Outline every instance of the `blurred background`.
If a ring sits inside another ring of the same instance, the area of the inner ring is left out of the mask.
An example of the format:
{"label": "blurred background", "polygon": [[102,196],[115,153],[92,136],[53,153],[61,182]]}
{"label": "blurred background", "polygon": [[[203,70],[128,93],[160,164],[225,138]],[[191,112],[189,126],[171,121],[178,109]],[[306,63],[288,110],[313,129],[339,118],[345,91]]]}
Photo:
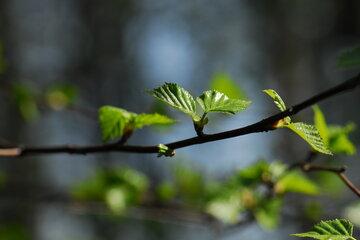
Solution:
{"label": "blurred background", "polygon": [[[210,116],[211,121],[204,131],[211,133],[241,127],[277,112],[271,100],[260,91],[269,88],[276,89],[288,105],[292,105],[357,74],[358,69],[338,69],[336,59],[342,51],[359,44],[360,34],[360,2],[356,0],[249,1],[231,0],[222,1],[126,0],[95,1],[90,0],[0,0],[0,141],[0,145],[22,144],[38,145],[77,144],[81,145],[101,143],[101,134],[97,121],[97,109],[105,104],[124,108],[137,113],[161,111],[180,121],[175,126],[164,128],[147,128],[134,134],[129,143],[142,145],[163,143],[195,136],[191,119],[160,104],[145,92],[166,82],[176,82],[197,96],[215,84],[230,84],[229,89],[237,89],[237,94],[252,100],[251,107],[239,115],[227,117]],[[262,159],[271,162],[278,160],[289,163],[305,159],[309,146],[285,129],[274,132],[257,134],[180,149],[174,158],[158,158],[154,155],[112,153],[88,155],[48,155],[11,159],[0,159],[1,186],[0,193],[0,239],[78,240],[103,239],[262,239],[290,239],[289,234],[307,229],[312,222],[302,215],[309,202],[313,212],[320,211],[317,217],[327,218],[348,216],[348,206],[356,204],[356,196],[345,188],[335,194],[306,197],[301,202],[298,195],[291,195],[286,198],[279,227],[272,230],[265,230],[255,222],[231,227],[209,223],[207,218],[176,207],[176,212],[137,207],[124,216],[116,217],[97,205],[85,206],[73,203],[70,197],[74,187],[95,175],[99,169],[117,169],[127,167],[138,171],[145,175],[150,189],[164,181],[172,178],[173,169],[180,165],[192,169],[206,182],[224,180],[236,171]],[[360,97],[359,90],[326,100],[320,104],[328,123],[344,125],[350,122],[360,125],[359,103]],[[358,154],[336,156],[330,160],[326,157],[320,157],[319,161],[335,161],[348,166],[348,176],[360,186]],[[65,91],[75,104],[64,111],[55,111],[63,108],[62,102],[50,100],[59,88]],[[313,111],[309,108],[294,119],[313,123]],[[350,137],[355,146],[359,144],[360,131],[354,131]],[[352,216],[360,224],[360,208],[353,207]],[[46,104],[36,102],[35,97],[46,95]]]}

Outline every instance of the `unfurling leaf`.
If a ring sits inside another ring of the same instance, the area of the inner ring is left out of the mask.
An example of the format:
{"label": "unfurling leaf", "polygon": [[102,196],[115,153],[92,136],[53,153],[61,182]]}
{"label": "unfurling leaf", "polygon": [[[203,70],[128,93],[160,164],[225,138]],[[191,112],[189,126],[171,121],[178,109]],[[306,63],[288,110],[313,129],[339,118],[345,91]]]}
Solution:
{"label": "unfurling leaf", "polygon": [[[286,106],[284,102],[280,96],[275,90],[271,89],[265,89],[267,90],[263,90],[263,92],[270,96],[274,101],[274,102],[278,108],[282,111],[284,111],[286,110]],[[285,125],[290,123],[291,122],[291,118],[288,116],[283,119],[277,122],[275,126],[273,127],[279,128],[277,127],[282,127]]]}
{"label": "unfurling leaf", "polygon": [[104,106],[99,109],[99,119],[100,125],[102,132],[103,141],[107,141],[121,137],[126,131],[131,132],[136,129],[151,125],[160,124],[170,124],[175,122],[175,121],[165,116],[156,113],[154,114],[138,114],[131,112],[125,110],[125,109],[109,106]]}
{"label": "unfurling leaf", "polygon": [[[301,137],[315,150],[322,153],[332,155],[332,152],[329,150],[327,145],[321,137],[319,132],[315,126],[307,124],[300,122],[295,123],[291,122],[291,117],[286,117],[279,122],[273,127],[278,128],[286,127],[290,129]],[[270,96],[281,111],[285,111],[286,107],[285,103],[276,91],[271,89],[263,90],[263,91]],[[321,121],[321,116],[318,116],[318,120]],[[322,130],[324,124],[322,121]]]}
{"label": "unfurling leaf", "polygon": [[177,84],[173,83],[166,83],[160,87],[154,89],[148,92],[150,93],[150,94],[160,100],[181,111],[191,116],[194,121],[199,121],[200,119],[196,112],[196,103],[192,95],[187,91],[183,88]]}
{"label": "unfurling leaf", "polygon": [[205,91],[202,95],[197,98],[197,101],[204,111],[205,113],[214,112],[219,112],[231,114],[235,114],[238,112],[245,110],[251,103],[250,101],[246,101],[241,99],[231,99],[226,95],[223,93],[219,92],[215,90],[207,90],[209,91]]}
{"label": "unfurling leaf", "polygon": [[292,234],[292,236],[300,237],[304,237],[316,239],[321,240],[354,240],[356,239],[352,236],[353,234],[353,224],[347,220],[343,219],[334,219],[336,220],[321,221],[320,223],[316,224],[312,230],[312,231],[304,233]]}
{"label": "unfurling leaf", "polygon": [[135,128],[138,129],[143,127],[146,126],[158,124],[163,125],[172,124],[176,122],[172,119],[166,116],[158,114],[159,113],[155,113],[153,114],[140,114],[135,116],[134,121]]}
{"label": "unfurling leaf", "polygon": [[322,153],[332,155],[332,153],[328,148],[322,139],[316,127],[313,125],[306,124],[301,122],[296,122],[298,123],[292,123],[285,126],[286,127],[290,129],[296,133],[301,137],[315,150]]}
{"label": "unfurling leaf", "polygon": [[285,111],[286,110],[286,106],[284,102],[280,96],[275,90],[271,89],[265,89],[267,90],[263,90],[263,92],[269,95],[274,101],[274,102],[278,108],[282,111]]}
{"label": "unfurling leaf", "polygon": [[109,106],[104,106],[99,109],[99,121],[102,132],[102,137],[104,142],[121,137],[123,133],[125,126],[129,122],[132,117],[132,113],[120,108]]}
{"label": "unfurling leaf", "polygon": [[360,46],[358,46],[341,53],[337,60],[337,66],[341,68],[345,68],[356,67],[360,66]]}
{"label": "unfurling leaf", "polygon": [[175,155],[175,151],[172,149],[171,149],[165,145],[163,144],[159,144],[158,147],[158,157],[164,156],[169,157],[171,157]]}

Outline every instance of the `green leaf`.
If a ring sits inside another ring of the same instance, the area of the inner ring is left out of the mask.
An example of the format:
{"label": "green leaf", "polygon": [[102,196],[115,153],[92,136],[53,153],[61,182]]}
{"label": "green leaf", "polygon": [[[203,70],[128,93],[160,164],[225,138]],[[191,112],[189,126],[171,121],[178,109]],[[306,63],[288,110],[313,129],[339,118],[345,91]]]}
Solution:
{"label": "green leaf", "polygon": [[314,120],[316,128],[319,130],[319,133],[322,138],[324,142],[332,152],[337,153],[343,153],[349,155],[354,155],[356,152],[356,148],[354,144],[350,140],[348,134],[355,130],[355,124],[351,123],[344,126],[331,125],[327,125],[325,118],[322,112],[318,106],[313,107],[314,113]]}
{"label": "green leaf", "polygon": [[239,99],[231,99],[223,93],[219,92],[215,90],[208,90],[210,91],[205,91],[202,95],[197,98],[197,101],[204,111],[205,113],[214,112],[219,112],[231,114],[235,114],[246,109],[251,103],[250,101],[247,101]]}
{"label": "green leaf", "polygon": [[125,132],[132,132],[133,130],[141,128],[145,126],[153,125],[170,124],[175,122],[175,121],[165,116],[156,113],[152,114],[138,114],[128,111],[124,109],[111,106],[104,106],[99,109],[99,121],[102,132],[103,141],[107,141],[121,137]]}
{"label": "green leaf", "polygon": [[158,157],[164,156],[169,157],[171,157],[175,155],[175,151],[172,149],[171,149],[167,146],[163,144],[158,144]]}
{"label": "green leaf", "polygon": [[[282,111],[284,111],[286,110],[286,106],[284,102],[280,96],[275,90],[271,89],[265,89],[267,90],[263,90],[263,92],[270,96],[274,101],[274,102],[278,108]],[[291,122],[291,118],[288,116],[283,119],[279,121],[278,122],[275,127],[282,127],[285,125],[290,123]]]}
{"label": "green leaf", "polygon": [[353,224],[347,220],[343,219],[334,219],[336,220],[321,221],[320,223],[316,224],[312,230],[312,231],[304,233],[292,234],[292,236],[300,237],[304,237],[316,239],[321,240],[356,240],[354,239],[356,238],[352,237],[353,233]]}
{"label": "green leaf", "polygon": [[159,113],[156,113],[152,114],[140,114],[135,116],[134,119],[134,127],[137,129],[141,128],[145,126],[154,125],[166,125],[175,123],[175,120],[172,119],[166,116],[158,114]]}
{"label": "green leaf", "polygon": [[247,97],[245,93],[227,73],[222,72],[218,72],[213,75],[210,85],[210,89],[212,89],[216,90],[225,94],[230,98],[235,99],[247,99]]}
{"label": "green leaf", "polygon": [[284,176],[276,183],[274,188],[276,193],[281,194],[289,192],[302,193],[302,194],[315,195],[319,193],[319,190],[316,184],[307,177],[301,172],[297,171],[292,171],[290,172]]}
{"label": "green leaf", "polygon": [[193,121],[199,121],[200,119],[196,112],[196,103],[192,95],[187,91],[185,89],[174,83],[166,83],[160,87],[154,89],[148,92],[151,94],[151,95],[160,100],[192,117]]}
{"label": "green leaf", "polygon": [[276,228],[278,225],[280,217],[280,212],[282,205],[282,200],[279,198],[274,198],[265,201],[257,208],[255,209],[254,214],[256,220],[260,225],[262,228],[270,230]]}
{"label": "green leaf", "polygon": [[356,152],[356,148],[355,146],[349,138],[348,134],[355,130],[355,124],[351,123],[343,127],[342,126],[330,125],[328,129],[329,134],[330,136],[329,145],[330,149],[336,153],[343,153],[349,155],[354,155]]}
{"label": "green leaf", "polygon": [[267,90],[263,90],[263,92],[269,95],[274,101],[274,102],[278,108],[282,111],[285,111],[286,110],[286,106],[284,102],[280,96],[275,90],[271,89],[265,89]]}
{"label": "green leaf", "polygon": [[298,123],[291,123],[285,126],[293,131],[306,141],[313,149],[319,152],[326,154],[332,155],[332,153],[328,148],[322,139],[316,127],[313,125],[306,124],[301,122],[296,122]]}
{"label": "green leaf", "polygon": [[313,105],[314,117],[314,122],[315,126],[318,130],[321,137],[326,145],[330,144],[329,143],[329,133],[328,126],[325,119],[324,115],[321,110],[316,104],[314,107]]}
{"label": "green leaf", "polygon": [[133,116],[133,113],[132,113],[120,108],[109,106],[104,106],[99,109],[99,121],[102,132],[102,135],[103,141],[107,142],[107,141],[121,137],[123,134],[125,126],[128,124]]}
{"label": "green leaf", "polygon": [[360,66],[360,46],[358,46],[348,50],[341,53],[337,60],[337,66],[340,68],[345,68],[356,67]]}

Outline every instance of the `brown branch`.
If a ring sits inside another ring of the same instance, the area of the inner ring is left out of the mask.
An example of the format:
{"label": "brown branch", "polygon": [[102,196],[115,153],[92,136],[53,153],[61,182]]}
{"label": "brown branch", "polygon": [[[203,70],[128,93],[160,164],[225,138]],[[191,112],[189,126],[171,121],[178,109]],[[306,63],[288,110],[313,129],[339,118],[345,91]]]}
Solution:
{"label": "brown branch", "polygon": [[359,197],[360,197],[360,189],[355,186],[351,181],[345,174],[346,168],[344,167],[337,168],[322,166],[314,165],[305,163],[301,165],[301,169],[306,172],[315,171],[320,171],[331,172],[337,175],[346,185],[349,189]]}
{"label": "brown branch", "polygon": [[[351,78],[336,86],[318,94],[284,111],[271,116],[253,124],[240,128],[213,134],[205,134],[191,138],[170,143],[164,144],[173,150],[194,145],[236,137],[253,133],[263,132],[276,129],[273,126],[280,120],[287,116],[291,116],[321,101],[347,91],[354,89],[360,85],[360,74],[352,78]],[[153,146],[135,146],[114,144],[110,144],[87,146],[75,146],[75,145],[35,147],[26,146],[7,149],[0,149],[0,157],[14,157],[38,154],[53,154],[57,153],[82,154],[108,152],[121,152],[144,153],[159,153],[159,148],[157,145]]]}

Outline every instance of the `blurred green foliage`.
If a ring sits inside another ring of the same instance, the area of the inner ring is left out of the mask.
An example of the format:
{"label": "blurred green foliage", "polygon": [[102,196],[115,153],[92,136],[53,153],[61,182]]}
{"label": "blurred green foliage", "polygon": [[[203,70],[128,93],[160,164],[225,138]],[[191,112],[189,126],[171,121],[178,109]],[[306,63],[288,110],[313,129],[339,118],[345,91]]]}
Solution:
{"label": "blurred green foliage", "polygon": [[0,240],[28,240],[30,239],[30,235],[29,234],[23,227],[16,224],[7,224],[5,225],[0,225]]}
{"label": "blurred green foliage", "polygon": [[[289,192],[311,195],[320,193],[316,184],[300,172],[294,171],[286,171],[288,166],[280,162],[268,163],[264,161],[260,161],[236,172],[223,181],[205,180],[201,173],[189,167],[178,165],[173,170],[172,179],[168,180],[150,188],[148,179],[141,173],[129,168],[122,168],[114,170],[100,170],[92,177],[74,187],[72,194],[75,199],[82,201],[100,201],[107,205],[114,214],[124,214],[130,206],[146,204],[149,199],[143,198],[146,194],[155,198],[151,200],[164,205],[181,204],[183,207],[205,212],[227,224],[235,224],[240,221],[243,215],[249,213],[253,215],[260,225],[266,229],[274,229],[278,224],[284,195]],[[155,193],[150,193],[151,188]]]}
{"label": "blurred green foliage", "polygon": [[23,119],[27,121],[32,120],[38,117],[39,113],[38,105],[37,101],[37,97],[34,91],[34,89],[27,85],[23,83],[16,83],[12,85],[12,92],[13,98]]}
{"label": "blurred green foliage", "polygon": [[347,50],[343,51],[339,56],[337,60],[337,65],[340,69],[341,68],[360,67],[360,46],[358,46]]}
{"label": "blurred green foliage", "polygon": [[314,116],[314,121],[315,125],[319,131],[320,135],[325,143],[333,153],[339,154],[354,155],[356,152],[356,148],[353,142],[349,139],[349,134],[355,130],[356,126],[352,122],[344,126],[334,125],[328,125],[323,114],[321,110],[318,106],[313,106]]}
{"label": "blurred green foliage", "polygon": [[6,60],[4,54],[4,49],[2,44],[0,41],[0,75],[4,73],[6,71],[7,65]]}
{"label": "blurred green foliage", "polygon": [[122,214],[130,206],[140,203],[145,196],[149,186],[149,182],[146,176],[136,170],[128,168],[115,169],[99,170],[94,176],[75,186],[72,191],[74,198],[82,201],[87,200],[104,201],[113,212],[117,214]]}
{"label": "blurred green foliage", "polygon": [[36,91],[34,87],[26,83],[22,82],[18,82],[11,85],[11,95],[14,102],[20,114],[24,120],[29,121],[37,119],[40,115],[40,109],[46,107],[53,110],[61,110],[70,106],[74,104],[77,98],[77,90],[74,85],[68,84],[57,84],[49,87],[42,91]]}
{"label": "blurred green foliage", "polygon": [[54,110],[61,110],[65,108],[74,104],[77,99],[78,93],[78,91],[76,87],[70,84],[57,84],[50,87],[50,88],[46,90],[45,97],[47,105]]}
{"label": "blurred green foliage", "polygon": [[230,98],[237,99],[248,99],[248,98],[244,90],[232,79],[230,75],[224,72],[216,72],[212,77],[209,88],[215,90],[216,90],[225,94]]}

